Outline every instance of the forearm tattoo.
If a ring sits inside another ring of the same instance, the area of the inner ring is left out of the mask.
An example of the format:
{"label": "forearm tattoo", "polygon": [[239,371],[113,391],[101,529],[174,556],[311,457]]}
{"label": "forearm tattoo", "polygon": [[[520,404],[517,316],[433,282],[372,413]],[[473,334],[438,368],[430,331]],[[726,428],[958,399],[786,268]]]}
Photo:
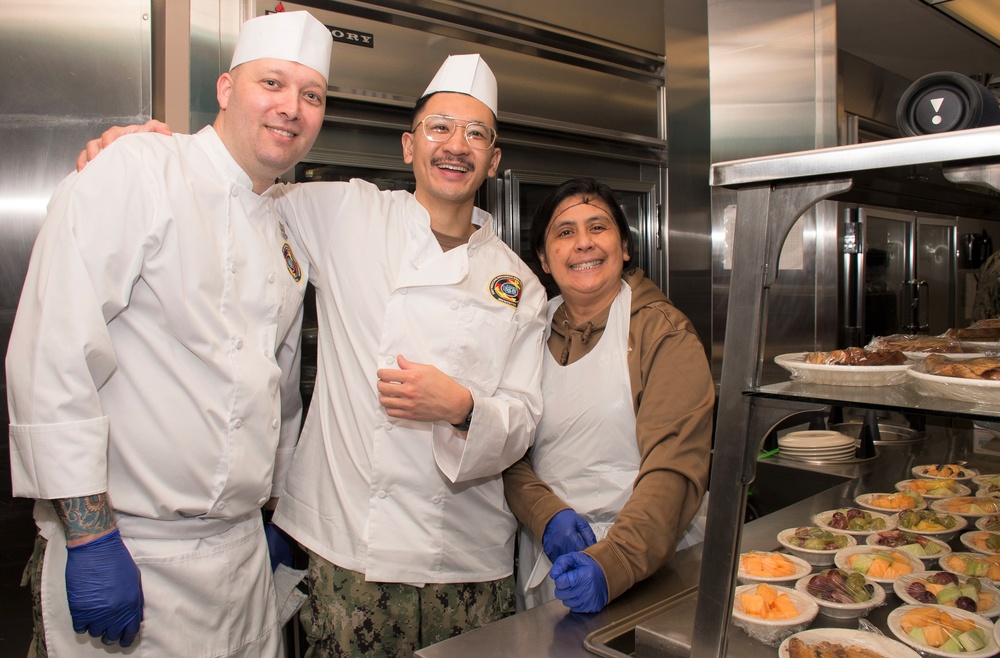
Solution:
{"label": "forearm tattoo", "polygon": [[94,495],[76,498],[58,499],[52,501],[56,512],[65,527],[66,535],[68,541],[85,538],[92,535],[101,534],[113,528],[115,524],[109,497],[106,492]]}

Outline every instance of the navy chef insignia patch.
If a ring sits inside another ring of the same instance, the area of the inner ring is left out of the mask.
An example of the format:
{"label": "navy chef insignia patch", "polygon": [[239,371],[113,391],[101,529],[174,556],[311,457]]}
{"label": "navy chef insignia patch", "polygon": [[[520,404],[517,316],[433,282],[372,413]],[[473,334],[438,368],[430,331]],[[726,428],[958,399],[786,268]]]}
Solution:
{"label": "navy chef insignia patch", "polygon": [[302,276],[302,272],[300,267],[289,244],[285,242],[282,247],[282,254],[287,268],[294,281],[297,283],[301,282]]}
{"label": "navy chef insignia patch", "polygon": [[522,288],[522,282],[518,277],[508,274],[503,274],[493,278],[489,285],[490,292],[494,299],[515,308],[518,306]]}

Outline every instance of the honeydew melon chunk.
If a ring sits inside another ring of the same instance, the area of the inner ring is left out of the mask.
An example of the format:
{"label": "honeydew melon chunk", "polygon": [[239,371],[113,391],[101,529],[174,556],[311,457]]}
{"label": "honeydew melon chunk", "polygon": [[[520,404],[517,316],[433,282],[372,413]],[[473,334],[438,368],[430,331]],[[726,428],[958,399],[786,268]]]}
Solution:
{"label": "honeydew melon chunk", "polygon": [[955,653],[964,651],[963,646],[960,641],[953,637],[949,636],[945,641],[938,646],[941,651]]}
{"label": "honeydew melon chunk", "polygon": [[925,636],[923,627],[914,627],[907,633],[911,638],[920,645],[927,646],[927,642]]}
{"label": "honeydew melon chunk", "polygon": [[867,573],[875,559],[874,555],[866,553],[861,553],[856,555],[854,560],[851,563],[851,568],[863,574]]}
{"label": "honeydew melon chunk", "polygon": [[986,646],[986,642],[985,631],[978,627],[960,634],[958,639],[965,651],[973,652],[982,649]]}
{"label": "honeydew melon chunk", "polygon": [[946,587],[937,593],[937,599],[939,603],[944,604],[953,602],[958,598],[963,595],[961,589],[958,587],[953,585]]}

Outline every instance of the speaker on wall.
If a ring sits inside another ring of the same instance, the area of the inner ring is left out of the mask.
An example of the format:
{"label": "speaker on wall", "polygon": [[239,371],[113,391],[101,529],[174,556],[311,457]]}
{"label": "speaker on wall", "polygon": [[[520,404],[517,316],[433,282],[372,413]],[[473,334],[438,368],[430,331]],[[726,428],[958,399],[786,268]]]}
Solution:
{"label": "speaker on wall", "polygon": [[1000,101],[988,88],[967,76],[952,72],[936,72],[921,77],[906,89],[899,102],[896,115],[898,127],[903,135],[909,136],[933,134],[1000,124]]}

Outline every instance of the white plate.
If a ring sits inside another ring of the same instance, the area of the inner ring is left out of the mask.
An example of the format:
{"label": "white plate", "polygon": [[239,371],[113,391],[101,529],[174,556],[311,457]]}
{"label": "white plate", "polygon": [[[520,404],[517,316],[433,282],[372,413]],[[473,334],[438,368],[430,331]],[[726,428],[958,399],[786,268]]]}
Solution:
{"label": "white plate", "polygon": [[973,541],[974,537],[991,536],[1000,536],[1000,533],[982,530],[977,530],[963,533],[960,537],[961,543],[969,550],[978,553],[989,555],[1000,555],[1000,550],[991,551],[978,547]]}
{"label": "white plate", "polygon": [[779,355],[774,358],[775,363],[790,372],[792,380],[808,383],[849,386],[886,386],[903,382],[906,378],[906,371],[914,364],[910,362],[901,365],[879,366],[861,366],[810,364],[804,361],[806,351]]}
{"label": "white plate", "polygon": [[926,464],[915,466],[911,469],[911,473],[915,478],[934,479],[951,479],[957,482],[969,480],[978,475],[977,469],[960,466],[960,470],[958,474],[954,476],[932,475],[928,473],[932,470],[943,464]]}
{"label": "white plate", "polygon": [[[929,562],[937,564],[938,559],[953,552],[951,547],[947,543],[935,538],[917,533],[908,533],[911,535],[922,536],[938,548],[938,553],[923,555],[911,554],[923,561]],[[897,530],[891,531],[881,531],[868,536],[865,541],[865,545],[878,546],[884,549],[892,548],[878,543],[881,534],[887,532],[910,532],[903,530]],[[896,550],[902,550],[900,546]]]}
{"label": "white plate", "polygon": [[812,450],[805,450],[799,451],[780,449],[779,454],[789,457],[808,458],[819,459],[840,458],[844,459],[849,458],[853,458],[856,452],[853,447],[847,450],[826,451]]}
{"label": "white plate", "polygon": [[[760,583],[766,583],[770,584],[779,583],[792,583],[805,575],[810,573],[812,569],[812,565],[800,558],[790,554],[764,551],[750,551],[740,555],[737,578],[741,584]],[[749,573],[743,569],[743,564],[742,557],[749,552],[763,554],[779,554],[790,562],[797,568],[795,572],[789,576],[775,577],[760,576]]]}
{"label": "white plate", "polygon": [[873,502],[887,496],[907,496],[901,492],[895,492],[894,494],[886,493],[869,493],[858,495],[854,500],[858,506],[870,511],[880,512],[884,514],[894,514],[905,509],[908,510],[921,510],[927,508],[927,502],[920,497],[918,499],[910,498],[913,502],[913,506],[904,508],[880,507]]}
{"label": "white plate", "polygon": [[[793,526],[778,533],[777,538],[778,542],[790,552],[814,566],[829,566],[833,564],[835,555],[839,549],[821,550],[815,550],[798,547],[789,542],[789,537],[793,535],[798,528]],[[847,547],[856,546],[857,540],[849,534],[830,529],[831,534],[838,534],[847,537]]]}
{"label": "white plate", "polygon": [[[953,569],[948,566],[948,560],[957,557],[995,565],[1000,563],[1000,556],[991,556],[976,552],[954,552],[949,556],[945,556],[939,559],[939,565],[942,570],[950,572],[960,576],[965,576],[970,575]],[[991,579],[984,575],[979,578],[990,582],[995,585],[1000,585],[1000,581]]]}
{"label": "white plate", "polygon": [[906,373],[917,381],[920,392],[926,394],[966,402],[985,404],[995,404],[1000,397],[1000,380],[983,380],[934,375],[909,369]]}
{"label": "white plate", "polygon": [[784,593],[790,597],[799,614],[795,618],[785,619],[764,619],[744,614],[741,596],[743,592],[755,590],[760,584],[750,584],[737,587],[735,591],[732,618],[733,624],[743,629],[752,638],[771,646],[778,646],[782,640],[792,634],[806,629],[819,612],[819,607],[812,597],[807,594],[794,589],[777,585],[769,585],[780,594]]}
{"label": "white plate", "polygon": [[989,485],[991,479],[995,478],[999,479],[998,480],[997,484],[1000,484],[1000,474],[994,473],[988,474],[981,474],[973,477],[972,482],[976,485],[982,487]]}
{"label": "white plate", "polygon": [[[1000,513],[1000,500],[990,498],[970,497],[959,497],[940,499],[931,502],[930,507],[933,511],[941,512],[968,518],[975,518]],[[974,504],[984,511],[969,511],[966,506]]]}
{"label": "white plate", "polygon": [[816,514],[812,518],[812,522],[816,525],[820,527],[831,531],[850,535],[856,538],[865,537],[875,532],[895,529],[897,525],[897,516],[869,510],[863,510],[875,518],[880,518],[886,523],[886,527],[878,530],[852,530],[832,528],[829,524],[835,512],[846,512],[847,508],[841,508],[836,510],[830,510]]}
{"label": "white plate", "polygon": [[848,446],[853,446],[855,441],[852,437],[839,432],[824,430],[808,430],[789,433],[777,439],[778,446],[782,448],[830,448]]}
{"label": "white plate", "polygon": [[[849,572],[853,570],[850,565],[850,557],[865,553],[890,553],[895,552],[905,557],[910,567],[910,573],[919,572],[926,570],[923,562],[917,557],[901,550],[865,545],[847,547],[838,551],[834,557],[834,562],[837,567]],[[863,574],[871,581],[885,585],[890,585],[896,578],[875,577],[869,574]]]}
{"label": "white plate", "polygon": [[815,601],[820,606],[820,614],[836,619],[855,619],[866,616],[869,611],[884,604],[886,597],[885,589],[881,585],[870,579],[864,578],[865,585],[871,585],[873,590],[871,598],[867,601],[856,603],[843,603],[830,601],[814,595],[808,591],[808,586],[811,579],[822,574],[807,574],[795,582],[795,589],[804,593]]}
{"label": "white plate", "polygon": [[[898,639],[912,647],[926,654],[951,658],[975,658],[992,656],[1000,649],[994,636],[994,624],[984,617],[952,607],[927,604],[904,605],[891,612],[888,617],[887,622],[889,629]],[[918,643],[902,630],[899,619],[910,610],[922,607],[934,608],[947,612],[951,617],[971,620],[985,631],[986,646],[982,649],[974,652],[949,652]]]}
{"label": "white plate", "polygon": [[[902,576],[892,583],[895,594],[905,603],[912,604],[920,604],[920,602],[908,594],[907,589],[910,583],[918,579],[926,580],[938,571],[927,571]],[[980,578],[980,585],[982,592],[989,593],[993,598],[993,604],[987,608],[978,610],[976,614],[986,617],[995,617],[1000,615],[1000,590],[986,578]],[[956,574],[961,584],[966,583],[970,577]]]}
{"label": "white plate", "polygon": [[[977,518],[975,522],[975,527],[980,530],[984,530],[996,532],[1000,531],[1000,515],[994,514]],[[996,527],[991,528],[991,525]]]}
{"label": "white plate", "polygon": [[797,638],[804,643],[807,647],[822,642],[829,642],[844,646],[852,646],[877,652],[889,658],[920,658],[920,655],[905,645],[895,640],[876,633],[840,628],[816,628],[797,633],[784,640],[779,647],[778,658],[790,658],[790,651],[788,645],[792,638]]}
{"label": "white plate", "polygon": [[970,488],[954,480],[949,493],[935,495],[922,493],[909,485],[915,482],[924,482],[936,480],[938,478],[916,478],[912,479],[900,481],[895,484],[896,491],[917,491],[924,498],[930,500],[953,497],[969,496],[973,493]]}
{"label": "white plate", "polygon": [[959,515],[943,513],[932,510],[938,517],[946,517],[956,520],[956,526],[942,530],[928,531],[923,531],[905,527],[900,524],[901,519],[898,515],[894,517],[897,522],[897,527],[902,530],[916,534],[920,534],[939,539],[946,542],[949,541],[961,531],[965,529],[970,523],[968,519]]}

